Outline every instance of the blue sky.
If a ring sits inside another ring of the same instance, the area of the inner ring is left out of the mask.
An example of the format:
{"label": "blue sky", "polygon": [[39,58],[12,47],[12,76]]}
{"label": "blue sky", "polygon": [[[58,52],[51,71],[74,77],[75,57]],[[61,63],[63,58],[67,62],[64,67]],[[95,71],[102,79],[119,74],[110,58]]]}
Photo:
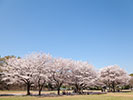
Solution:
{"label": "blue sky", "polygon": [[0,0],[0,56],[11,55],[22,56],[29,53],[34,52],[44,52],[52,54],[54,57],[58,57],[71,58],[77,60],[83,60],[87,61],[91,64],[93,64],[96,68],[100,68],[108,65],[117,64],[126,70],[130,73],[133,72],[133,5],[133,0]]}

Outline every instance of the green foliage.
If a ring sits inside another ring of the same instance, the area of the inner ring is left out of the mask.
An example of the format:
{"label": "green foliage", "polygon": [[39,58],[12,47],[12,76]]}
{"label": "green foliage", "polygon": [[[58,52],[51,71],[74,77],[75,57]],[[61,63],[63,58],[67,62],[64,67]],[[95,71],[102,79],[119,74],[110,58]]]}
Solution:
{"label": "green foliage", "polygon": [[[5,63],[7,62],[5,61],[11,58],[17,58],[15,57],[17,56],[10,55],[12,56],[8,56],[0,57],[0,66],[1,66]],[[18,59],[21,57],[17,57]]]}
{"label": "green foliage", "polygon": [[129,75],[132,76],[133,76],[133,72],[132,74]]}

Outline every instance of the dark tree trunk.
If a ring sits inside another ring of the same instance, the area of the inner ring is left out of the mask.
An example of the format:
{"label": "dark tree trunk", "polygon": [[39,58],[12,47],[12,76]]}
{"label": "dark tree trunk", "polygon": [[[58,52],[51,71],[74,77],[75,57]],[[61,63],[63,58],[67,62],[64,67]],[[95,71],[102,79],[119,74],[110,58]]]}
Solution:
{"label": "dark tree trunk", "polygon": [[80,91],[81,92],[78,84],[75,84],[75,93],[79,93],[80,95]]}
{"label": "dark tree trunk", "polygon": [[37,95],[41,95],[41,92],[43,88],[43,85],[40,85],[39,90],[39,94]]}
{"label": "dark tree trunk", "polygon": [[115,91],[115,83],[113,81],[112,87],[114,93]]}
{"label": "dark tree trunk", "polygon": [[58,95],[60,95],[60,87],[58,87],[57,92],[58,90]]}
{"label": "dark tree trunk", "polygon": [[41,90],[39,90],[39,94],[37,95],[41,95]]}
{"label": "dark tree trunk", "polygon": [[79,85],[75,84],[75,93],[78,93],[78,86]]}
{"label": "dark tree trunk", "polygon": [[30,88],[31,84],[29,83],[27,83],[27,95],[30,95]]}
{"label": "dark tree trunk", "polygon": [[60,95],[60,89],[63,83],[64,82],[59,83],[58,81],[57,89],[58,93],[56,94]]}

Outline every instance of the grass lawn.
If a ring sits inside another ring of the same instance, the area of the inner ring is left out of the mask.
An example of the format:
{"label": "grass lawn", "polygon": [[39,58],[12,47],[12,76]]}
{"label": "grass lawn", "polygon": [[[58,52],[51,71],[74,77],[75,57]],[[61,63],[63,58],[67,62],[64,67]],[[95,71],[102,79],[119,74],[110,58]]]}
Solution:
{"label": "grass lawn", "polygon": [[[45,97],[31,96],[2,96],[1,95],[0,100],[133,100],[133,92],[128,92],[130,93],[111,93],[99,95],[83,95],[69,96],[52,97]],[[6,92],[8,91],[3,91],[4,93],[8,93]],[[17,93],[17,91],[13,92],[11,93]],[[10,93],[10,91],[8,92],[9,93]],[[0,92],[1,94],[1,90]],[[23,93],[22,91],[21,93]]]}

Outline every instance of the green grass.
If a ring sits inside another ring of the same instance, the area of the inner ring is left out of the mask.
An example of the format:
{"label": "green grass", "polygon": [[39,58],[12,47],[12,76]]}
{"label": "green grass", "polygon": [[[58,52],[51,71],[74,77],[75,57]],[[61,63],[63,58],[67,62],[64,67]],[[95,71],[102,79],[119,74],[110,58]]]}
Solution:
{"label": "green grass", "polygon": [[[133,100],[133,92],[129,92],[131,93],[110,93],[102,95],[81,95],[71,96],[67,96],[53,97],[45,97],[31,96],[4,96],[0,97],[0,100]],[[9,91],[8,93],[10,93]]]}

